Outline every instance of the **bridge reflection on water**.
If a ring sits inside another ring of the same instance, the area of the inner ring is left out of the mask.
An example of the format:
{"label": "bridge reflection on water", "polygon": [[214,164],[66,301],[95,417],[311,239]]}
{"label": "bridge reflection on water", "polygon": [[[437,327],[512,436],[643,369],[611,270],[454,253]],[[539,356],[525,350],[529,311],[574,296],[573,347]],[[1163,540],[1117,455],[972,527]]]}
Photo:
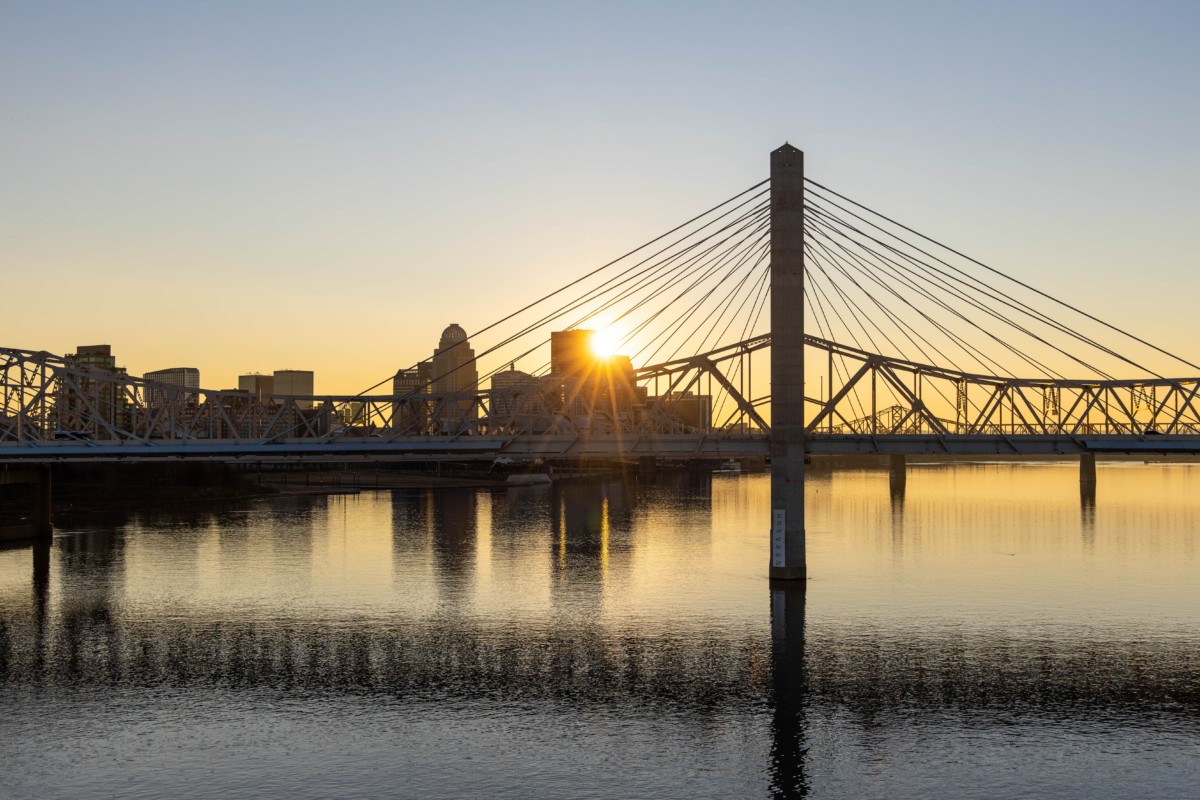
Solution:
{"label": "bridge reflection on water", "polygon": [[[19,549],[0,551],[0,677],[13,732],[32,734],[49,707],[42,745],[86,735],[128,748],[106,725],[119,708],[55,729],[55,711],[79,704],[131,703],[170,718],[178,693],[250,703],[270,717],[291,702],[340,718],[353,705],[368,725],[381,708],[406,708],[453,726],[451,708],[494,720],[498,731],[462,733],[467,745],[496,744],[516,718],[577,719],[570,735],[618,760],[636,756],[601,729],[610,720],[634,737],[647,725],[681,764],[716,770],[689,779],[680,765],[601,767],[580,755],[579,780],[604,778],[617,791],[660,781],[720,793],[832,796],[873,785],[916,797],[911,757],[951,783],[1007,748],[1032,759],[1030,782],[1054,786],[1053,775],[1038,773],[1038,758],[1059,758],[1063,784],[1097,785],[1070,742],[1071,731],[1089,731],[1098,746],[1150,753],[1176,766],[1134,776],[1170,789],[1191,763],[1175,738],[1200,734],[1200,634],[1194,622],[1197,510],[1187,499],[1200,483],[1200,469],[1185,465],[1113,467],[1097,500],[1069,501],[1076,476],[1071,466],[974,465],[911,468],[906,489],[889,493],[886,471],[812,471],[808,499],[813,575],[808,591],[772,589],[761,575],[761,534],[768,490],[765,477],[669,476],[654,486],[608,482],[500,491],[392,491],[349,496],[285,498],[238,508],[138,513],[72,529],[33,549]],[[10,756],[30,760],[30,788],[72,769],[71,758],[5,745]],[[980,796],[1014,774],[994,764],[976,775]],[[552,760],[556,748],[580,746],[538,741],[523,754]],[[962,761],[932,766],[939,747]],[[399,748],[411,739],[389,728]]]}

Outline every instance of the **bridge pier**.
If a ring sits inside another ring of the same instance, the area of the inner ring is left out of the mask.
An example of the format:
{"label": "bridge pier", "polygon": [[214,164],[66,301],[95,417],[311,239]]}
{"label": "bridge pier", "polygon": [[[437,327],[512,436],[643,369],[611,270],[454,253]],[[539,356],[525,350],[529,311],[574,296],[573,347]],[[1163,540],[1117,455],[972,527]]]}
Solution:
{"label": "bridge pier", "polygon": [[771,535],[770,576],[772,580],[802,581],[806,579],[804,480],[804,183],[803,152],[787,143],[770,154],[770,216],[771,360]]}
{"label": "bridge pier", "polygon": [[1080,469],[1079,473],[1081,497],[1086,501],[1089,499],[1094,505],[1096,489],[1096,455],[1088,452],[1080,456]]}
{"label": "bridge pier", "polygon": [[639,478],[647,480],[653,479],[657,471],[657,458],[654,456],[642,456],[638,458],[638,472]]}
{"label": "bridge pier", "polygon": [[906,456],[902,454],[894,454],[889,456],[889,482],[890,492],[893,497],[903,497],[906,489]]}
{"label": "bridge pier", "polygon": [[49,465],[43,465],[38,467],[10,469],[6,468],[0,471],[0,485],[12,485],[23,484],[35,486],[29,523],[0,528],[0,540],[11,540],[37,538],[49,538],[53,535],[52,511],[51,474]]}

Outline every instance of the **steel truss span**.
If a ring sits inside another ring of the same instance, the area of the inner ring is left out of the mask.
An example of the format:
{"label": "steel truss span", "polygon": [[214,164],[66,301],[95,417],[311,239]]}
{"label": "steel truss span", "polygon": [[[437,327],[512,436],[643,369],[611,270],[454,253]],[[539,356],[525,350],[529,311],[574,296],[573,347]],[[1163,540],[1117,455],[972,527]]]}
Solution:
{"label": "steel truss span", "polygon": [[[655,389],[633,407],[604,378],[553,385],[538,383],[506,389],[451,393],[415,392],[399,395],[297,396],[185,388],[76,364],[46,352],[0,349],[0,461],[30,461],[187,458],[252,460],[492,458],[502,455],[529,458],[722,458],[766,455],[769,429],[758,409],[767,399],[745,399],[742,363],[770,340],[762,337],[695,356],[635,370],[634,384]],[[703,386],[722,392],[721,425],[688,417],[680,408]]]}
{"label": "steel truss span", "polygon": [[[770,395],[753,396],[751,360],[770,346],[770,336],[759,336],[702,354],[636,369],[635,382],[655,390],[635,414],[611,402],[612,394],[585,387],[551,392],[535,386],[498,391],[370,396],[284,396],[185,388],[71,364],[50,353],[0,348],[0,461],[197,458],[251,460],[494,458],[501,455],[530,458],[719,458],[765,456],[768,452]],[[1074,380],[1022,379],[967,373],[875,354],[807,335],[807,362],[843,379],[824,386],[820,397],[806,396],[805,447],[812,454],[894,453],[1043,455],[1094,452],[1200,453],[1200,378],[1133,380]],[[707,385],[728,400],[709,425],[690,424],[678,412],[677,403]]]}
{"label": "steel truss span", "polygon": [[967,373],[866,352],[814,337],[806,337],[807,346],[822,352],[828,375],[840,376],[821,398],[807,397],[806,434],[809,453],[990,454],[1038,455],[1093,452],[1200,452],[1200,378],[1115,380],[1024,379]]}

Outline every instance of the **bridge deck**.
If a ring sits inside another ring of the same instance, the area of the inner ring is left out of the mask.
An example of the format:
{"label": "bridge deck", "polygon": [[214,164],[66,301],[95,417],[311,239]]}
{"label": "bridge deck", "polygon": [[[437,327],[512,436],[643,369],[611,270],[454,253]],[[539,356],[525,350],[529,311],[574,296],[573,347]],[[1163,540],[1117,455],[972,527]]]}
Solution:
{"label": "bridge deck", "polygon": [[856,435],[818,434],[807,439],[807,452],[816,455],[948,455],[961,456],[982,455],[1035,456],[1086,454],[1200,454],[1200,436],[1130,435],[1103,435],[1081,436],[1055,435],[960,435],[940,436],[929,434]]}
{"label": "bridge deck", "polygon": [[[250,462],[356,460],[490,460],[504,456],[520,459],[630,459],[650,456],[675,459],[763,458],[769,455],[769,439],[764,436],[718,436],[694,434],[657,434],[633,437],[608,435],[413,437],[390,442],[374,438],[327,440],[302,439],[267,442],[260,440],[185,440],[153,442],[65,441],[0,445],[0,463],[39,463],[83,461],[222,460]],[[1049,435],[896,435],[818,434],[808,437],[806,451],[812,455],[1038,456],[1091,454],[1169,454],[1200,455],[1200,436],[1134,435],[1081,436]]]}
{"label": "bridge deck", "polygon": [[392,442],[373,437],[326,440],[304,439],[273,441],[255,440],[168,440],[150,443],[135,441],[64,441],[0,445],[0,462],[37,463],[75,461],[134,461],[187,459],[210,460],[265,461],[368,460],[491,460],[499,457],[563,459],[631,459],[650,456],[680,459],[717,459],[763,457],[769,453],[769,442],[765,436],[721,437],[696,434],[657,434],[637,436],[591,435],[473,436],[451,437],[406,437]]}

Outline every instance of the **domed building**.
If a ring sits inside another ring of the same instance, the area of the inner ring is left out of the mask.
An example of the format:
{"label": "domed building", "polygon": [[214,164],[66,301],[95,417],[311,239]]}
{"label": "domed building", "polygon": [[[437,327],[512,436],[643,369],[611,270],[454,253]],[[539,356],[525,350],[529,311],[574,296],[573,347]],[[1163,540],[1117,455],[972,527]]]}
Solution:
{"label": "domed building", "polygon": [[443,332],[432,360],[432,370],[433,378],[432,389],[434,393],[472,391],[477,390],[478,378],[474,352],[471,348],[465,330],[457,324],[451,323]]}
{"label": "domed building", "polygon": [[467,342],[467,335],[464,329],[456,323],[451,323],[442,333],[438,349],[446,349],[460,342]]}

